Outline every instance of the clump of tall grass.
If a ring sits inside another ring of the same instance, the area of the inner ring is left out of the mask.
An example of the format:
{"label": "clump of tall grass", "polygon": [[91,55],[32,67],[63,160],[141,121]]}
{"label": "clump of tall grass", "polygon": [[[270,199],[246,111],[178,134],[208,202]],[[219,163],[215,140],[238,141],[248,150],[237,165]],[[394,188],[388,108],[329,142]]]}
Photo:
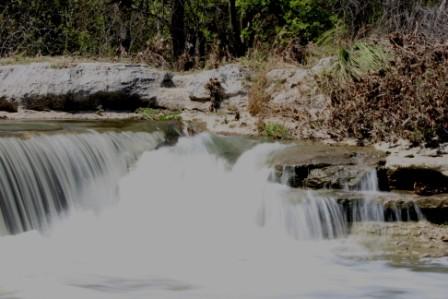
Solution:
{"label": "clump of tall grass", "polygon": [[314,66],[323,58],[337,56],[339,49],[347,46],[350,42],[349,34],[347,26],[342,22],[337,22],[334,27],[327,31],[322,34],[315,42],[309,43],[306,47],[306,64],[309,66]]}
{"label": "clump of tall grass", "polygon": [[268,84],[265,72],[259,72],[254,79],[250,87],[248,95],[248,109],[251,115],[255,116],[265,112],[268,104],[271,98],[269,94],[266,91],[267,84]]}
{"label": "clump of tall grass", "polygon": [[370,72],[375,72],[388,67],[391,57],[384,47],[378,44],[370,44],[366,42],[357,42],[350,48],[340,48],[338,52],[337,58],[334,64],[327,72],[332,78],[342,82],[346,81],[357,80],[362,76]]}
{"label": "clump of tall grass", "polygon": [[250,51],[248,55],[239,59],[240,63],[253,71],[253,75],[249,77],[247,83],[250,87],[248,93],[248,109],[251,115],[255,116],[263,114],[267,109],[271,96],[266,91],[268,84],[267,73],[272,69],[284,67],[287,65],[281,58],[275,55],[270,56],[268,49],[256,48]]}

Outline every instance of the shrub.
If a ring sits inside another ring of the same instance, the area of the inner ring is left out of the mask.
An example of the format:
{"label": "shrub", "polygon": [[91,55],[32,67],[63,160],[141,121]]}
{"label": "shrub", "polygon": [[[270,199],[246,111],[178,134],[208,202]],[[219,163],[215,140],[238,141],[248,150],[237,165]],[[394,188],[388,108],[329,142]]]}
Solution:
{"label": "shrub", "polygon": [[261,123],[259,126],[259,130],[261,134],[262,135],[271,138],[280,140],[285,139],[289,139],[290,137],[290,133],[288,129],[283,125],[278,123],[269,122],[267,123]]}
{"label": "shrub", "polygon": [[391,54],[391,60],[387,68],[381,68],[349,78],[342,84],[335,73],[327,73],[325,79],[318,82],[331,99],[331,118],[326,125],[329,132],[335,138],[353,137],[359,140],[378,141],[393,141],[399,138],[408,139],[416,145],[424,143],[429,146],[448,141],[448,78],[448,45],[426,40],[424,37],[391,35],[388,50]]}
{"label": "shrub", "polygon": [[18,110],[18,106],[16,102],[12,101],[9,100],[3,97],[0,97],[0,111],[13,112],[17,112]]}

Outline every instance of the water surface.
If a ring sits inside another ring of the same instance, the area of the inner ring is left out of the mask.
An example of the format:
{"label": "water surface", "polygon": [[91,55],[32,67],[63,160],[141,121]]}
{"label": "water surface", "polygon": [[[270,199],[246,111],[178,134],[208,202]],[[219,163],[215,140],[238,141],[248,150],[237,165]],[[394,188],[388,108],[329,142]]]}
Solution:
{"label": "water surface", "polygon": [[[389,261],[376,256],[350,235],[350,230],[341,210],[330,195],[311,192],[295,192],[286,186],[271,182],[268,162],[272,154],[288,145],[272,143],[259,144],[236,137],[219,137],[207,134],[180,138],[175,146],[163,146],[163,131],[107,133],[93,130],[73,136],[55,134],[33,137],[29,140],[0,140],[0,160],[4,160],[12,142],[28,142],[36,147],[50,147],[55,155],[70,155],[69,147],[86,163],[85,174],[95,174],[90,183],[71,184],[70,166],[60,170],[68,176],[61,190],[69,192],[72,203],[66,212],[50,214],[49,226],[37,225],[31,230],[19,234],[0,237],[0,298],[46,299],[113,298],[315,298],[434,298],[447,299],[448,262],[442,259],[394,266]],[[58,197],[50,186],[48,193],[11,195],[6,198],[57,201]],[[378,213],[360,213],[360,221],[383,221]],[[99,146],[100,140],[120,144],[113,150]],[[132,153],[136,158],[123,164],[121,155]],[[54,167],[67,162],[49,159],[45,163]],[[37,160],[44,155],[32,147],[28,147]],[[48,174],[44,179],[53,183],[56,179]],[[90,164],[95,154],[100,165]],[[67,147],[52,146],[59,142],[71,145]],[[375,205],[367,205],[361,209],[375,209]],[[97,167],[103,167],[104,171],[96,173]],[[374,188],[367,181],[364,188]],[[34,159],[27,159],[26,164],[32,164]],[[22,149],[28,144],[15,145]],[[3,173],[2,178],[13,175]]]}

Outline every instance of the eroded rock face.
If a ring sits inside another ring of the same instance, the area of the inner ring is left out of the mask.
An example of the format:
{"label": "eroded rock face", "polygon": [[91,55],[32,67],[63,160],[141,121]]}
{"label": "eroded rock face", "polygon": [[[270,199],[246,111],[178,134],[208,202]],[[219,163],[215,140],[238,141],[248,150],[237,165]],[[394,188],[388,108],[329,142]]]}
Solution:
{"label": "eroded rock face", "polygon": [[39,110],[46,110],[50,109],[67,111],[88,110],[96,109],[99,104],[107,109],[126,110],[131,110],[139,107],[151,105],[152,96],[151,92],[162,78],[163,73],[140,65],[93,63],[84,63],[69,67],[59,68],[46,63],[36,63],[38,64],[5,66],[0,67],[0,96],[15,101],[26,109]]}
{"label": "eroded rock face", "polygon": [[264,92],[269,98],[267,105],[269,108],[263,117],[265,122],[281,123],[290,131],[293,136],[302,139],[328,139],[331,137],[330,132],[322,127],[321,124],[327,122],[331,117],[328,107],[331,103],[330,98],[322,93],[317,83],[316,77],[334,62],[334,58],[328,57],[319,61],[315,66],[310,68],[304,67],[291,66],[273,69],[266,73],[265,77]]}
{"label": "eroded rock face", "polygon": [[416,195],[427,196],[439,194],[448,194],[448,177],[443,169],[444,158],[440,158],[439,164],[431,167],[425,164],[407,165],[396,164],[392,165],[387,162],[389,158],[385,152],[379,151],[364,147],[333,145],[327,145],[312,143],[304,143],[289,148],[277,154],[274,159],[273,165],[275,169],[274,179],[295,187],[301,187],[315,189],[327,188],[336,189],[360,189],[361,182],[372,172],[376,177],[377,188],[382,191],[413,191]]}
{"label": "eroded rock face", "polygon": [[[27,65],[0,66],[0,97],[6,103],[13,103],[26,109],[41,111],[45,110],[78,111],[95,110],[99,106],[104,109],[132,111],[140,107],[156,107],[173,110],[196,109],[206,109],[210,98],[210,93],[205,87],[211,78],[217,78],[225,89],[225,98],[230,98],[248,94],[245,82],[248,71],[238,65],[227,65],[214,70],[185,74],[173,74],[151,68],[144,65],[104,63],[83,63],[71,66],[57,67],[46,62]],[[6,108],[11,105],[1,105]],[[196,103],[191,100],[200,101]]]}
{"label": "eroded rock face", "polygon": [[430,195],[435,194],[448,193],[448,144],[443,144],[436,148],[413,147],[407,142],[402,140],[393,145],[385,143],[376,145],[378,149],[389,152],[384,166],[378,169],[379,176],[382,178],[384,184],[388,186],[390,190],[401,190],[412,191],[420,195]]}
{"label": "eroded rock face", "polygon": [[331,66],[335,59],[332,57],[328,57],[321,59],[313,68],[301,68],[295,67],[274,69],[268,72],[266,75],[268,86],[266,92],[272,96],[272,104],[280,106],[299,104],[295,109],[306,109],[311,113],[316,111],[314,110],[322,110],[328,103],[328,99],[316,91],[315,79],[314,77]]}
{"label": "eroded rock face", "polygon": [[387,184],[390,190],[400,190],[413,191],[419,195],[431,195],[435,194],[448,193],[448,177],[443,174],[437,169],[415,166],[409,167],[401,167],[384,169],[387,179]]}
{"label": "eroded rock face", "polygon": [[275,69],[271,71],[266,74],[266,78],[268,82],[268,88],[267,90],[268,94],[272,95],[271,103],[279,105],[284,105],[293,104],[300,100],[301,91],[298,87],[302,84],[312,76],[312,72],[308,69],[294,68],[288,69]]}
{"label": "eroded rock face", "polygon": [[302,187],[316,189],[326,188],[339,189],[355,189],[360,188],[363,180],[367,176],[379,165],[384,158],[385,154],[370,148],[330,145],[311,143],[304,143],[289,147],[275,155],[272,162],[275,168],[274,180],[284,182],[293,187]]}
{"label": "eroded rock face", "polygon": [[224,98],[239,107],[247,105],[247,93],[248,87],[246,83],[249,71],[240,65],[234,64],[229,64],[221,67],[217,69],[185,74],[173,74],[172,79],[173,87],[169,88],[160,88],[154,91],[153,95],[156,102],[156,106],[164,109],[175,110],[189,110],[208,111],[210,104],[210,91],[207,86],[211,79],[217,79],[223,88]]}

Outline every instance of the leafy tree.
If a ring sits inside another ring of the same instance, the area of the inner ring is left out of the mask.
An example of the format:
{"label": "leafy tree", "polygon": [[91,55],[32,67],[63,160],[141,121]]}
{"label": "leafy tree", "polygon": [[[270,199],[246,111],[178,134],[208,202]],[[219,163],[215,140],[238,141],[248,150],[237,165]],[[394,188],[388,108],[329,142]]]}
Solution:
{"label": "leafy tree", "polygon": [[220,57],[232,56],[236,57],[244,55],[249,47],[281,45],[285,42],[296,41],[303,45],[319,39],[324,33],[340,24],[344,24],[353,38],[373,27],[389,31],[413,31],[417,29],[438,37],[447,37],[448,4],[446,0],[1,0],[0,5],[0,56],[19,54],[30,55],[96,55],[105,56],[148,53],[156,47],[167,47],[165,42],[158,44],[154,40],[170,40],[171,48],[159,52],[172,52],[171,57],[163,57],[173,62],[184,59],[186,68],[198,63],[203,64],[207,56],[214,55]]}

